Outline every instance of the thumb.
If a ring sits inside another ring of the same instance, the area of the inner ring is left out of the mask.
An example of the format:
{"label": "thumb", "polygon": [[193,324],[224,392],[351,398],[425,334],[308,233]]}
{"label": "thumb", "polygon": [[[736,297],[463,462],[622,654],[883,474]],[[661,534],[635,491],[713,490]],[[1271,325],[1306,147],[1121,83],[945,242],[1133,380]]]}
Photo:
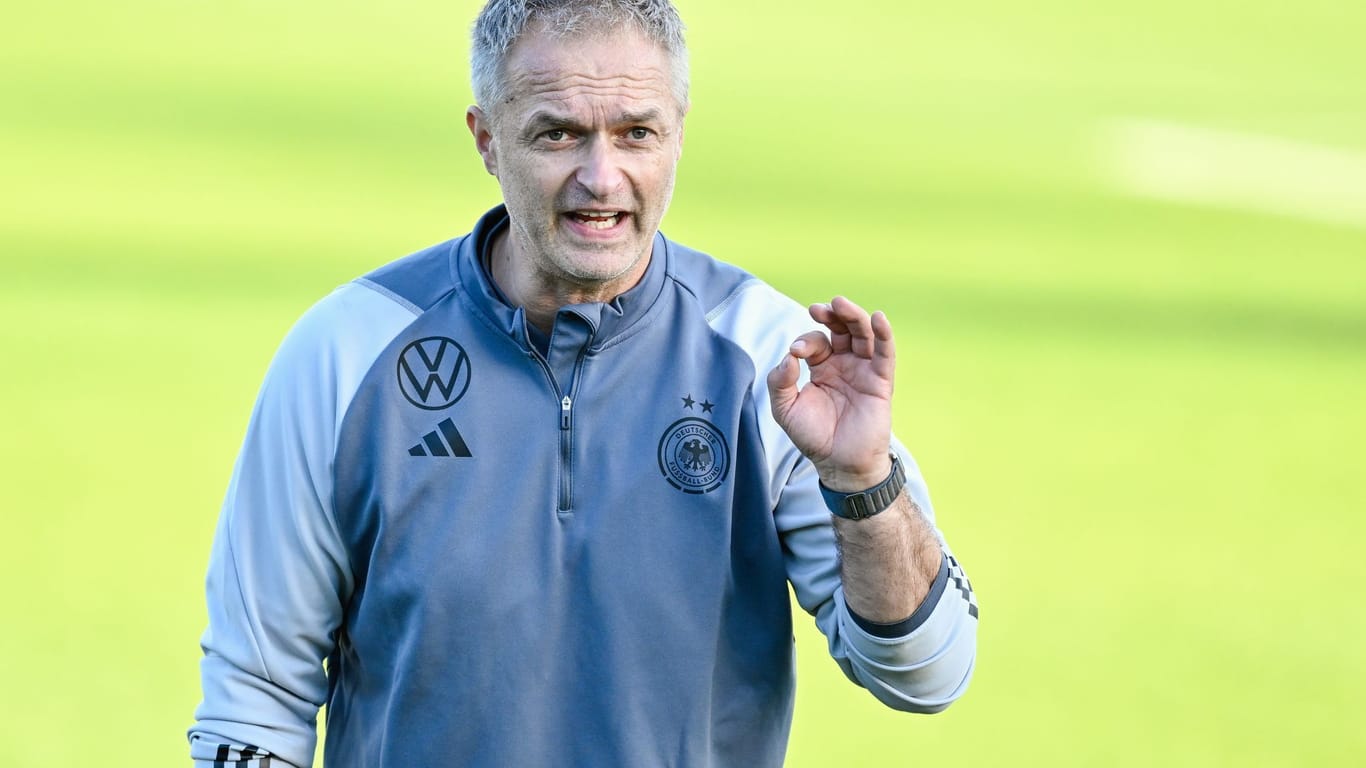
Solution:
{"label": "thumb", "polygon": [[784,354],[778,365],[768,373],[767,382],[773,415],[780,424],[784,422],[784,416],[792,406],[799,394],[797,386],[800,373],[800,365],[796,358],[790,354]]}

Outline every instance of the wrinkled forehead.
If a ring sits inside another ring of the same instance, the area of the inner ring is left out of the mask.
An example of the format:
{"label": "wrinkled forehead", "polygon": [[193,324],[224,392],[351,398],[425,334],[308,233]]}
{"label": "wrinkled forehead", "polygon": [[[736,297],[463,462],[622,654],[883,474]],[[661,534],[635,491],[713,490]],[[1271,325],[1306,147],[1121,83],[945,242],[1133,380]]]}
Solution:
{"label": "wrinkled forehead", "polygon": [[643,102],[657,102],[677,106],[670,57],[666,49],[632,26],[621,24],[602,30],[586,30],[563,34],[551,34],[535,23],[527,29],[510,50],[504,66],[508,105],[544,100],[559,101],[576,97],[588,98],[617,96]]}

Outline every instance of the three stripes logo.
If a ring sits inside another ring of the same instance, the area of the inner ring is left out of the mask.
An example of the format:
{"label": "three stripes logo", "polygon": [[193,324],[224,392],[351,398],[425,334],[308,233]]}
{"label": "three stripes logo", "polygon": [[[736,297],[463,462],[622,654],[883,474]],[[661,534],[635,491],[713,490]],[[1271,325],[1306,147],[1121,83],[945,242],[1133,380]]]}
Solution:
{"label": "three stripes logo", "polygon": [[450,419],[444,419],[438,425],[437,429],[430,432],[423,436],[422,441],[408,449],[409,455],[417,456],[468,458],[473,457],[468,446],[453,423]]}
{"label": "three stripes logo", "polygon": [[466,351],[455,341],[446,337],[432,336],[416,340],[405,347],[399,356],[397,366],[397,377],[401,392],[410,403],[425,410],[440,410],[451,406],[463,397],[471,381],[471,364]]}

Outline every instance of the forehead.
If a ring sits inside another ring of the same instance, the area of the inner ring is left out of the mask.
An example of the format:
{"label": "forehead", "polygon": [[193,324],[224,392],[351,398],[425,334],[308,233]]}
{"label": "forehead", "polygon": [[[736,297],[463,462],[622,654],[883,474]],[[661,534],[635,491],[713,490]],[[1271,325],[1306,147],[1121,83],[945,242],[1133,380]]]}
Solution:
{"label": "forehead", "polygon": [[634,28],[620,27],[604,33],[553,37],[533,27],[513,47],[504,66],[509,96],[506,105],[518,113],[547,106],[570,111],[614,105],[622,108],[655,107],[661,111],[673,102],[670,60],[665,49]]}

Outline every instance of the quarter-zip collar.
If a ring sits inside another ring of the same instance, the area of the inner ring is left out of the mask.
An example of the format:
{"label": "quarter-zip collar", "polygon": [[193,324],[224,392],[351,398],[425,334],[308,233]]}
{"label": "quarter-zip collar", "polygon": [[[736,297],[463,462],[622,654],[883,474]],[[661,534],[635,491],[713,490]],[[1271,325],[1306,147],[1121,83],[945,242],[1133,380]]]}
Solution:
{"label": "quarter-zip collar", "polygon": [[[584,329],[573,335],[582,340],[585,336],[591,340],[590,352],[603,348],[629,333],[653,312],[665,284],[669,257],[669,243],[662,234],[656,233],[647,269],[637,284],[609,302],[570,305],[559,309],[550,344],[552,351],[557,345],[557,336],[567,313],[575,317],[570,324]],[[455,281],[472,306],[499,330],[513,337],[527,350],[536,348],[528,334],[525,310],[512,306],[493,281],[484,265],[482,255],[493,237],[508,226],[509,219],[505,206],[499,205],[481,217],[469,236],[462,239],[452,256],[452,270]]]}

